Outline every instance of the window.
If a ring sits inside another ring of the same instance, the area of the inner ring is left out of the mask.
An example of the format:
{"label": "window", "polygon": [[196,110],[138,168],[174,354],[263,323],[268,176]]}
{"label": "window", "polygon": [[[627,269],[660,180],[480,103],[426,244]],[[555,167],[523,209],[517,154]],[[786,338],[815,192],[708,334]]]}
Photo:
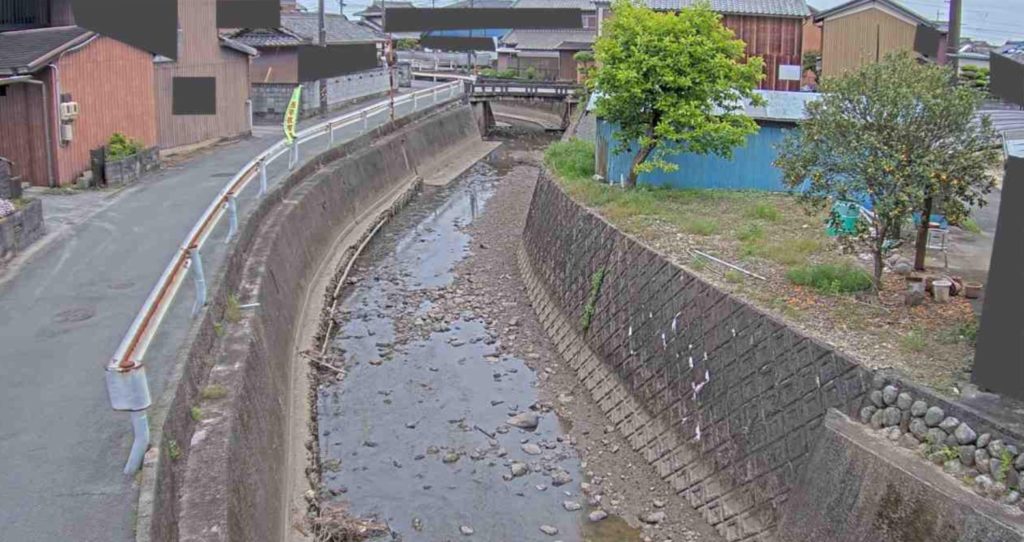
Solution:
{"label": "window", "polygon": [[583,16],[582,25],[584,29],[597,29],[597,14],[584,14]]}

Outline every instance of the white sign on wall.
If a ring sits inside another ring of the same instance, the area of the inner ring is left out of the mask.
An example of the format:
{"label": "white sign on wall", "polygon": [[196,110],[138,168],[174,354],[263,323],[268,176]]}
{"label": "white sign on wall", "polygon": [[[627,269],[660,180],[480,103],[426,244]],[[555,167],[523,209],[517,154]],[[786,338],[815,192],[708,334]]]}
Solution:
{"label": "white sign on wall", "polygon": [[787,65],[783,64],[779,65],[778,74],[778,79],[785,81],[801,81],[802,69],[800,65]]}

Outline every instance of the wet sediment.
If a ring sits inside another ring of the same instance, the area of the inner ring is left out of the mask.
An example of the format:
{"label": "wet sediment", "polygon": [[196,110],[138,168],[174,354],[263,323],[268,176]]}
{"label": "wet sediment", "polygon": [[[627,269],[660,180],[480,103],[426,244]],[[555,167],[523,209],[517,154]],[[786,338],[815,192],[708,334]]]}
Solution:
{"label": "wet sediment", "polygon": [[324,375],[316,391],[321,504],[343,504],[351,514],[388,525],[391,539],[433,541],[469,538],[488,541],[571,540],[718,540],[717,536],[612,432],[605,432],[606,420],[575,385],[575,377],[556,359],[528,304],[514,264],[514,253],[539,167],[536,141],[507,145],[444,188],[429,187],[378,234],[358,261],[334,318],[337,332],[329,341],[330,364],[344,368],[344,375]]}

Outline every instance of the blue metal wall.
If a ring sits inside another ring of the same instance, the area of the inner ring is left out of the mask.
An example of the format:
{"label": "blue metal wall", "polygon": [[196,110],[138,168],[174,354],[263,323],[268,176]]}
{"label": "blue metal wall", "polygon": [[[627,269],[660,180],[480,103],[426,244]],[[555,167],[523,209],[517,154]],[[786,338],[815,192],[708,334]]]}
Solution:
{"label": "blue metal wall", "polygon": [[[732,160],[712,155],[678,154],[668,157],[668,161],[678,165],[678,170],[671,172],[657,171],[641,174],[637,182],[660,186],[667,185],[676,188],[777,191],[789,191],[783,182],[782,172],[772,165],[777,156],[776,146],[781,142],[787,131],[793,129],[795,125],[776,123],[759,123],[760,131],[749,137],[745,146],[734,148]],[[614,153],[617,143],[613,137],[614,125],[598,118],[597,136],[608,143],[607,171],[609,180],[616,183],[627,176],[636,148],[631,149],[631,153]]]}

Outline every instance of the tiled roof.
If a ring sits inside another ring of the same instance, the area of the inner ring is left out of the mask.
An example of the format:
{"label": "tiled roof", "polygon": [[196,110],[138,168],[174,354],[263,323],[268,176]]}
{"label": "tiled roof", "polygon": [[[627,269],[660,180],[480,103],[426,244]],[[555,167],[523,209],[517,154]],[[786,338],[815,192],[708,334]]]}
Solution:
{"label": "tiled roof", "polygon": [[296,46],[304,43],[308,43],[308,41],[290,32],[285,31],[281,29],[244,29],[234,33],[231,37],[234,41],[256,48],[265,47],[281,47]]}
{"label": "tiled roof", "polygon": [[510,32],[500,41],[507,46],[512,46],[520,50],[557,50],[561,48],[570,48],[574,50],[584,49],[584,45],[593,44],[596,39],[596,31],[579,29],[561,30],[534,30],[518,29]]}
{"label": "tiled roof", "polygon": [[815,16],[815,21],[820,21],[824,19],[867,4],[880,4],[898,12],[911,19],[915,20],[919,23],[935,26],[934,22],[927,19],[897,2],[893,0],[851,0],[832,8],[819,11]]}
{"label": "tiled roof", "polygon": [[[337,14],[325,14],[325,25],[328,43],[364,42],[382,40],[383,36],[374,32],[368,28],[350,21],[344,16]],[[281,13],[281,27],[295,34],[310,41],[316,41],[318,34],[318,13]]]}
{"label": "tiled roof", "polygon": [[[807,17],[810,12],[805,0],[710,0],[711,9],[719,13],[728,14],[785,17]],[[656,10],[673,11],[697,4],[697,0],[645,0],[648,7]]]}
{"label": "tiled roof", "polygon": [[570,9],[574,8],[584,10],[594,10],[596,9],[592,0],[518,0],[513,7],[518,8],[547,8]]}
{"label": "tiled roof", "polygon": [[452,8],[470,8],[471,3],[473,8],[509,8],[514,4],[514,0],[460,0],[444,6],[439,6],[437,7]]}
{"label": "tiled roof", "polygon": [[83,28],[73,26],[59,27],[14,31],[0,33],[0,72],[23,72],[34,71],[43,61],[91,33]]}

